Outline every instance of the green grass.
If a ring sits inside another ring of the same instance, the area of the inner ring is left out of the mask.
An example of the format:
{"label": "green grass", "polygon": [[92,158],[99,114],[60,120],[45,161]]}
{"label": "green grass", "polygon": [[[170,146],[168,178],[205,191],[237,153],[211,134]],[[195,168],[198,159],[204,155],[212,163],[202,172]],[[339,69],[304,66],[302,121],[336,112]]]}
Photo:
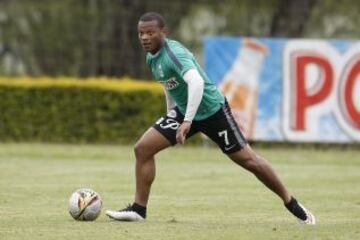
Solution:
{"label": "green grass", "polygon": [[270,161],[292,193],[316,214],[318,222],[316,226],[301,226],[283,207],[281,201],[250,174],[231,162],[217,149],[182,147],[171,148],[160,154],[157,159],[157,177],[153,187],[148,210],[148,220],[143,223],[123,223],[109,220],[103,213],[95,222],[78,222],[73,220],[67,212],[68,199],[73,191],[81,187],[90,187],[100,193],[103,199],[104,209],[113,208],[121,208],[133,200],[134,181],[132,148],[126,146],[57,145],[35,144],[0,144],[0,239],[8,240],[17,239],[151,239],[157,240],[162,239],[302,239],[360,239],[360,151],[335,149],[331,150],[318,150],[283,148],[256,150]]}

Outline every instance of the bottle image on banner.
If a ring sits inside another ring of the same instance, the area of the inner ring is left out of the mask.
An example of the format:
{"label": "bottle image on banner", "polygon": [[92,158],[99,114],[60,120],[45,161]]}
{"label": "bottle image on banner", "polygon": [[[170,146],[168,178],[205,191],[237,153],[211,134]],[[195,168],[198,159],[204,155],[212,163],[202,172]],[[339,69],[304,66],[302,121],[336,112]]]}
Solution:
{"label": "bottle image on banner", "polygon": [[255,127],[258,92],[259,77],[264,59],[269,49],[265,45],[254,39],[250,38],[245,38],[240,47],[239,52],[233,64],[225,75],[220,85],[220,90],[226,97],[232,110],[235,120],[247,139],[252,139]]}

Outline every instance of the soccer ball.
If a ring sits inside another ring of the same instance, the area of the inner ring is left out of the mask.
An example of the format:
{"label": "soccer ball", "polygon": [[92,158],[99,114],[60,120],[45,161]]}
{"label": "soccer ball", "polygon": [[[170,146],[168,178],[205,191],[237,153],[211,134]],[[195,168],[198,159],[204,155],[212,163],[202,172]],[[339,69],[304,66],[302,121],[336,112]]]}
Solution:
{"label": "soccer ball", "polygon": [[72,194],[69,200],[69,212],[72,217],[76,220],[87,221],[92,221],[96,219],[100,214],[102,206],[102,201],[100,195],[96,192],[91,189],[87,188],[81,188],[83,189],[79,189]]}

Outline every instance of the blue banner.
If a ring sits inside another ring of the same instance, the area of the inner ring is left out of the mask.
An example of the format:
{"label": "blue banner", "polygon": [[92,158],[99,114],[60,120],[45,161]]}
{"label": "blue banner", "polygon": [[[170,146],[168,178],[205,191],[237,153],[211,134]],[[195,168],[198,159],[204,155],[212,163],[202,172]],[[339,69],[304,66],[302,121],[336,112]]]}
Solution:
{"label": "blue banner", "polygon": [[205,70],[212,81],[216,83],[227,98],[232,108],[234,116],[242,130],[248,139],[272,141],[317,142],[360,142],[360,42],[356,41],[296,39],[246,38],[216,37],[209,37],[204,40]]}

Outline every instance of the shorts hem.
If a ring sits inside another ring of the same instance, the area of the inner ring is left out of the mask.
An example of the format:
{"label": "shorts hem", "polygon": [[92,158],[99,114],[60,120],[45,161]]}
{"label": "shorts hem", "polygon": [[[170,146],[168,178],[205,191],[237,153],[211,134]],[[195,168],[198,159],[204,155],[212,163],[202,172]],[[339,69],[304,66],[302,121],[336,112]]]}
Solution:
{"label": "shorts hem", "polygon": [[177,143],[175,139],[175,141],[172,139],[166,134],[162,130],[159,126],[155,124],[155,125],[152,126],[152,128],[154,128],[156,130],[169,141],[172,146],[176,145]]}

